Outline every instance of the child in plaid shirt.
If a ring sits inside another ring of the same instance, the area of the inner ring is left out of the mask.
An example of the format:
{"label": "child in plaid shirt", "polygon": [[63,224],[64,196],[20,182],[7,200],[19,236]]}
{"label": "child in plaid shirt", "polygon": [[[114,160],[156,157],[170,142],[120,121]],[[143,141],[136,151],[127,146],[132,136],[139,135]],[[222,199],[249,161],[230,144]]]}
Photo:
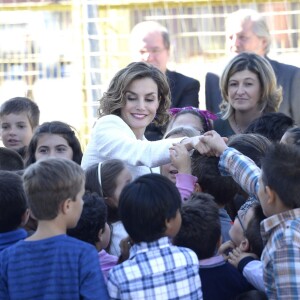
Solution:
{"label": "child in plaid shirt", "polygon": [[140,177],[125,187],[120,195],[119,208],[121,220],[133,243],[128,260],[112,268],[109,273],[107,286],[111,300],[112,299],[202,299],[201,283],[198,272],[198,260],[196,255],[191,249],[173,246],[168,239],[175,236],[179,230],[181,225],[180,209],[181,205],[181,197],[176,187],[170,180],[159,174],[148,174]]}
{"label": "child in plaid shirt", "polygon": [[263,266],[263,278],[268,299],[299,299],[300,291],[300,197],[299,193],[300,179],[300,151],[294,146],[290,145],[278,144],[270,146],[262,161],[262,168],[261,170],[249,159],[234,149],[227,146],[224,141],[216,132],[212,131],[202,138],[197,148],[200,153],[213,153],[217,156],[220,156],[220,161],[228,172],[238,181],[240,185],[253,193],[258,197],[263,209],[264,214],[268,217],[261,224],[261,233],[265,246],[261,258]]}

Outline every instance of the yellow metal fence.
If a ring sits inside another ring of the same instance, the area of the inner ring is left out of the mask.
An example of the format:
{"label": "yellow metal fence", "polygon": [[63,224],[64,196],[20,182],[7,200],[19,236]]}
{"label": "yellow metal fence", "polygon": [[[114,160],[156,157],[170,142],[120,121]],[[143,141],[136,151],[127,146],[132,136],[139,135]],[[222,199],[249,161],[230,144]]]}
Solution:
{"label": "yellow metal fence", "polygon": [[19,95],[27,95],[39,104],[41,112],[41,121],[58,120],[65,121],[78,129],[83,147],[86,145],[92,125],[95,119],[99,99],[115,72],[129,63],[131,59],[129,51],[129,36],[131,28],[138,22],[146,20],[157,20],[168,28],[171,36],[172,52],[170,67],[200,80],[201,85],[200,96],[200,106],[204,106],[204,77],[206,72],[217,70],[220,62],[225,54],[225,44],[224,21],[229,13],[239,8],[254,8],[266,16],[273,36],[271,56],[288,63],[299,64],[299,45],[300,3],[295,1],[167,1],[135,1],[97,0],[42,1],[0,0],[0,102]]}

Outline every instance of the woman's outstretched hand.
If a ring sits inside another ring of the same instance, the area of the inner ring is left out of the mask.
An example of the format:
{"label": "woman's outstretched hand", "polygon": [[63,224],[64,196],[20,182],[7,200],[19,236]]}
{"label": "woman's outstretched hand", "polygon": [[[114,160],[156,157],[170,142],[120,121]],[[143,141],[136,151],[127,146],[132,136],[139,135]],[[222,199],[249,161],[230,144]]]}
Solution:
{"label": "woman's outstretched hand", "polygon": [[199,151],[199,153],[209,156],[215,156],[219,157],[228,147],[226,143],[229,140],[225,137],[221,137],[217,132],[212,130],[207,132],[203,135],[199,137],[199,141],[195,144],[194,148]]}

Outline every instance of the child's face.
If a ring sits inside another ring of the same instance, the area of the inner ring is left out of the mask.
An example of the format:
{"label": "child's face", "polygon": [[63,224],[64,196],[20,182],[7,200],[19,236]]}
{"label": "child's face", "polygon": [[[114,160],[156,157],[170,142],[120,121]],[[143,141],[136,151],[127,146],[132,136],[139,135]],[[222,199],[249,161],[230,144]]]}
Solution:
{"label": "child's face", "polygon": [[101,249],[104,249],[108,247],[110,240],[111,235],[111,231],[109,226],[106,222],[105,224],[105,227],[103,232],[101,234]]}
{"label": "child's face", "polygon": [[170,163],[166,164],[161,166],[161,175],[165,176],[166,177],[171,180],[175,185],[176,183],[176,176],[175,176],[178,172],[178,170]]}
{"label": "child's face", "polygon": [[17,114],[10,113],[12,114],[4,115],[1,118],[1,134],[3,143],[5,147],[15,150],[17,150],[25,146],[28,146],[33,135],[33,131],[28,118],[26,111],[21,113]]}
{"label": "child's face", "polygon": [[112,196],[115,206],[118,207],[118,206],[120,195],[124,187],[132,181],[132,176],[128,169],[126,168],[124,168],[119,174],[116,179],[116,188],[113,197]]}
{"label": "child's face", "polygon": [[246,213],[246,214],[243,215],[239,213],[238,214],[234,221],[234,222],[229,231],[229,235],[231,239],[236,246],[239,246],[241,243],[245,238],[245,234],[244,232],[247,228],[249,222],[253,216],[254,211],[253,210],[252,208],[249,208]]}
{"label": "child's face", "polygon": [[51,134],[45,133],[39,137],[36,149],[35,154],[36,161],[43,159],[45,159],[51,157],[56,157],[63,158],[71,160],[73,159],[73,151],[66,140],[61,136],[57,134]]}
{"label": "child's face", "polygon": [[191,113],[186,113],[181,115],[176,118],[172,125],[172,129],[176,127],[187,126],[188,126],[192,127],[198,131],[203,132],[205,132],[204,131],[200,118],[195,115]]}
{"label": "child's face", "polygon": [[[178,174],[178,170],[171,164],[173,163],[170,163],[163,165],[160,167],[160,174],[166,177],[171,180],[175,185],[176,183],[176,174]],[[179,134],[175,134],[170,136],[166,139],[178,138],[183,136]]]}

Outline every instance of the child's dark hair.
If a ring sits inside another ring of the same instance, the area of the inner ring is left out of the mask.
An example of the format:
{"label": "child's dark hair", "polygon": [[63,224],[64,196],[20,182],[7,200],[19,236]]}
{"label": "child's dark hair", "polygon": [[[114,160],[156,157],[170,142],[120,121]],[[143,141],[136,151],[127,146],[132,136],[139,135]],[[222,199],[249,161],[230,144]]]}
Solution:
{"label": "child's dark hair", "polygon": [[25,193],[21,176],[9,171],[0,171],[0,233],[12,231],[18,228],[21,224],[23,215],[26,211],[27,207],[27,201]]}
{"label": "child's dark hair", "polygon": [[253,215],[249,222],[245,231],[245,237],[247,238],[250,247],[249,252],[256,254],[259,258],[261,255],[262,251],[264,247],[263,242],[260,231],[260,224],[266,217],[263,212],[262,208],[260,204],[256,204],[256,205],[249,209],[253,209]]}
{"label": "child's dark hair", "polygon": [[289,134],[289,138],[287,144],[292,144],[296,146],[300,146],[300,127],[293,127],[295,128],[290,128],[285,132]]}
{"label": "child's dark hair", "polygon": [[245,133],[255,133],[260,134],[266,137],[273,142],[279,142],[285,132],[294,125],[294,120],[290,117],[280,112],[269,112],[271,113],[266,113],[251,122],[247,129],[246,128]]}
{"label": "child's dark hair", "polygon": [[216,253],[218,242],[220,241],[221,233],[221,228],[219,216],[219,210],[214,200],[213,196],[203,193],[194,193],[182,206],[181,212],[182,222],[181,227],[177,235],[173,239],[173,244],[192,249],[197,255],[199,260],[212,257]]}
{"label": "child's dark hair", "polygon": [[75,134],[75,129],[69,125],[63,122],[57,121],[50,122],[46,122],[37,127],[33,135],[27,150],[27,157],[25,165],[28,166],[36,162],[35,154],[39,138],[44,134],[54,134],[58,135],[62,137],[67,141],[69,146],[72,148],[73,154],[73,161],[80,165],[82,157],[82,151],[80,143],[78,139]]}
{"label": "child's dark hair", "polygon": [[121,193],[119,203],[119,211],[121,220],[130,237],[137,243],[142,242],[152,242],[164,236],[166,229],[166,221],[176,217],[177,212],[181,205],[181,198],[178,190],[174,184],[168,179],[162,175],[153,173],[141,176],[125,187]]}
{"label": "child's dark hair", "polygon": [[80,166],[74,162],[70,160],[59,158],[49,158],[44,160],[40,160],[28,167],[25,171],[23,177],[24,187],[28,200],[29,206],[34,217],[38,220],[52,220],[58,215],[61,204],[69,198],[76,202],[76,197],[85,182],[85,177],[84,172]]}
{"label": "child's dark hair", "polygon": [[14,150],[8,148],[2,147],[0,147],[0,170],[14,171],[23,170],[24,168],[24,163],[22,158],[21,155]]}
{"label": "child's dark hair", "polygon": [[111,159],[101,163],[101,185],[100,185],[98,172],[99,168],[99,163],[95,164],[86,169],[85,174],[86,172],[86,183],[85,188],[90,191],[95,192],[104,197],[112,197],[115,191],[116,187],[116,177],[124,170],[125,166],[124,162],[118,159]]}
{"label": "child's dark hair", "polygon": [[299,190],[300,182],[300,152],[298,148],[293,145],[279,144],[275,144],[270,146],[262,160],[262,180],[264,187],[269,186],[278,196],[282,202],[285,206],[291,209],[298,208],[300,207],[300,188]]}
{"label": "child's dark hair", "polygon": [[[120,173],[124,170],[125,166],[124,162],[118,159],[111,159],[101,163],[101,167],[100,168],[101,174],[99,174],[99,163],[95,164],[86,169],[85,173],[86,177],[85,189],[91,192],[94,192],[103,197],[108,209],[108,224],[119,220],[118,211],[117,207],[112,206],[110,201],[106,201],[108,197],[113,197],[116,187],[116,179]],[[101,176],[101,186],[100,183],[99,176]]]}
{"label": "child's dark hair", "polygon": [[262,135],[253,133],[253,134],[249,133],[247,134],[237,134],[230,137],[229,138],[227,145],[230,147],[234,148],[239,151],[244,155],[250,158],[254,161],[256,165],[260,167],[261,165],[261,161],[262,157],[264,157],[266,151],[270,145],[271,144],[270,140],[266,137]]}
{"label": "child's dark hair", "polygon": [[80,219],[79,220],[76,227],[71,229],[68,229],[67,233],[71,236],[93,245],[95,245],[99,240],[99,231],[102,230],[104,231],[107,217],[107,210],[106,206],[102,197],[95,193],[86,192],[83,197],[84,204]]}
{"label": "child's dark hair", "polygon": [[33,129],[39,125],[39,123],[40,111],[38,106],[35,102],[28,98],[24,97],[16,97],[8,100],[3,103],[0,108],[0,118],[4,115],[13,114],[19,114],[25,112],[27,113],[28,119],[32,129]]}
{"label": "child's dark hair", "polygon": [[191,158],[192,162],[192,175],[196,176],[198,179],[197,181],[201,187],[203,192],[211,194],[214,198],[217,204],[222,206],[232,201],[239,188],[236,182],[230,177],[221,175],[218,167],[219,159],[218,157],[210,157],[202,155],[197,151],[195,150]]}

